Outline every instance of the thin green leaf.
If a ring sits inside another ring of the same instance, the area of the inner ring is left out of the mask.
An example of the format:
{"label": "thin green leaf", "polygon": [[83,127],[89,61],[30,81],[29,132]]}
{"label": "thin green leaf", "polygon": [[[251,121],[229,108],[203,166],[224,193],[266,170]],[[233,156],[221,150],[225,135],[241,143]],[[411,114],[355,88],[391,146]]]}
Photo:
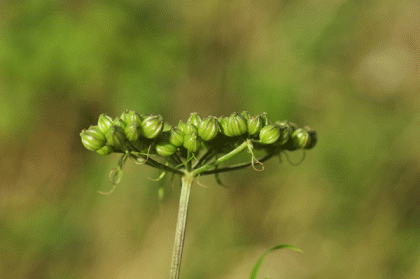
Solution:
{"label": "thin green leaf", "polygon": [[287,244],[280,244],[275,246],[274,246],[267,250],[259,259],[252,270],[250,277],[250,279],[256,279],[260,268],[265,257],[270,253],[276,250],[285,248],[290,249],[291,249],[302,252],[300,249],[295,246]]}

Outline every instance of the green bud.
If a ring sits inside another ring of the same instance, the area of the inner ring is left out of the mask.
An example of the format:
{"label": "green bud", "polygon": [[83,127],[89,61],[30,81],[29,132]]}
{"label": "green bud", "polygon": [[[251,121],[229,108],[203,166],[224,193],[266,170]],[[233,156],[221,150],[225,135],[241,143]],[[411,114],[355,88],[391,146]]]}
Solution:
{"label": "green bud", "polygon": [[135,122],[140,126],[141,122],[141,118],[139,114],[136,112],[132,110],[128,111],[127,109],[121,116],[120,118],[124,123],[128,125],[129,124]]}
{"label": "green bud", "polygon": [[188,120],[187,119],[187,123],[190,123],[197,127],[198,127],[202,120],[202,119],[199,115],[198,113],[191,113],[191,114]]}
{"label": "green bud", "polygon": [[109,155],[110,154],[114,151],[112,147],[113,146],[106,145],[104,146],[100,149],[96,150],[97,153],[103,156]]}
{"label": "green bud", "polygon": [[259,134],[260,142],[263,144],[271,144],[275,142],[280,138],[281,134],[281,129],[279,125],[268,125],[264,127],[263,127],[260,132]]}
{"label": "green bud", "polygon": [[99,129],[105,134],[108,129],[113,125],[113,119],[109,116],[105,114],[101,114],[99,117],[98,122]]}
{"label": "green bud", "polygon": [[241,115],[247,120],[245,121],[250,121],[248,120],[252,117],[251,116],[248,111],[245,111],[241,112]]}
{"label": "green bud", "polygon": [[184,139],[184,135],[183,131],[176,127],[172,127],[170,131],[169,138],[170,143],[177,147],[179,147],[183,145]]}
{"label": "green bud", "polygon": [[202,140],[206,141],[210,141],[214,139],[217,135],[220,129],[219,124],[217,118],[213,116],[209,116],[209,117],[203,120],[198,127],[198,135]]}
{"label": "green bud", "polygon": [[166,156],[170,156],[174,154],[177,150],[177,147],[170,143],[168,139],[165,139],[157,142],[155,147],[158,154],[165,157]]}
{"label": "green bud", "polygon": [[304,128],[308,133],[309,137],[309,141],[305,146],[304,148],[306,149],[310,149],[314,147],[316,145],[317,141],[317,132],[309,127],[304,127]]}
{"label": "green bud", "polygon": [[88,130],[83,130],[80,134],[82,142],[82,143],[88,150],[95,151],[102,148],[106,143],[106,139],[104,133],[100,130],[99,126],[92,126],[87,129]]}
{"label": "green bud", "polygon": [[294,148],[298,149],[302,148],[306,148],[304,147],[309,144],[310,139],[308,131],[304,130],[306,129],[299,128],[293,133],[291,137],[292,139]]}
{"label": "green bud", "polygon": [[247,125],[248,134],[252,136],[258,134],[264,125],[264,120],[262,116],[263,115],[258,115],[252,117],[248,120]]}
{"label": "green bud", "polygon": [[105,135],[108,145],[112,146],[115,150],[121,150],[123,149],[126,138],[126,136],[122,127],[116,125],[112,125],[108,130]]}
{"label": "green bud", "polygon": [[188,150],[193,153],[197,152],[200,147],[200,142],[196,133],[189,133],[191,134],[186,134],[184,137],[184,141],[183,146]]}
{"label": "green bud", "polygon": [[140,126],[138,122],[136,121],[135,121],[128,123],[124,131],[129,141],[134,141],[138,139],[140,135]]}
{"label": "green bud", "polygon": [[163,130],[164,124],[162,116],[158,115],[150,115],[144,119],[141,124],[142,129],[144,137],[151,139],[156,138]]}
{"label": "green bud", "polygon": [[247,126],[246,119],[241,115],[235,112],[228,119],[227,128],[228,132],[227,136],[229,136],[233,137],[242,135],[247,132]]}

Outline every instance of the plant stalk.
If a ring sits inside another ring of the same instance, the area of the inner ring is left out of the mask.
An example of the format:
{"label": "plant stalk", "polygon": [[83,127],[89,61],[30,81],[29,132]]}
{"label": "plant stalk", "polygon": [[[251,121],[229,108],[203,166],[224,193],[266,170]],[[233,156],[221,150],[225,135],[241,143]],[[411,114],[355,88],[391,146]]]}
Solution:
{"label": "plant stalk", "polygon": [[191,173],[186,173],[182,178],[182,185],[180,197],[179,207],[175,237],[173,250],[171,267],[170,274],[170,279],[178,279],[180,274],[181,262],[183,250],[185,236],[187,216],[188,206],[191,186],[193,181],[194,177]]}

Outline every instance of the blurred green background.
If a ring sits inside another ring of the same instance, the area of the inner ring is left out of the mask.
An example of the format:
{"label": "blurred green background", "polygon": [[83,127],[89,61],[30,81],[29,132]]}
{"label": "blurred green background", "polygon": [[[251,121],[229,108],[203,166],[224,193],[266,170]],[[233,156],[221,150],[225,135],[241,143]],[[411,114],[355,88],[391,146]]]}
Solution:
{"label": "blurred green background", "polygon": [[[179,180],[166,179],[167,198],[159,204],[156,192],[160,184],[149,179],[159,177],[157,170],[127,162],[123,181],[111,195],[97,194],[111,189],[107,173],[116,166],[119,155],[102,157],[85,149],[80,142],[80,131],[95,123],[102,112],[117,117],[126,109],[160,114],[171,124],[186,120],[191,112],[218,116],[244,110],[257,114],[266,111],[271,119],[287,119],[301,126],[308,125],[319,131],[319,143],[298,167],[276,159],[266,162],[263,173],[248,169],[220,175],[227,188],[219,187],[212,177],[204,177],[193,187],[181,278],[247,278],[258,257],[271,246],[284,242],[298,246],[304,253],[288,250],[276,251],[268,256],[261,269],[260,278],[420,278],[420,69],[420,2],[407,0],[329,1],[259,1],[143,1],[125,0],[103,1],[22,1],[2,0],[0,12],[0,159],[0,278],[168,278],[180,186]],[[298,161],[302,154],[293,152],[291,160]]]}

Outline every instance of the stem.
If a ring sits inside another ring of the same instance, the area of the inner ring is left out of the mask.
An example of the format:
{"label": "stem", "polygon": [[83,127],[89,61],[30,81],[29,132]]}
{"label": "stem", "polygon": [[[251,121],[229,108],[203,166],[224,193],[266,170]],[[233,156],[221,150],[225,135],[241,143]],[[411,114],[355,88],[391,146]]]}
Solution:
{"label": "stem", "polygon": [[179,207],[175,237],[173,250],[171,267],[170,274],[170,279],[178,279],[180,271],[181,265],[181,261],[184,243],[187,217],[188,205],[190,195],[190,191],[191,187],[194,177],[191,173],[186,173],[182,178],[182,185],[180,198]]}
{"label": "stem", "polygon": [[246,141],[244,142],[236,148],[227,154],[218,158],[213,164],[211,164],[205,165],[193,171],[193,175],[195,176],[205,171],[210,169],[223,162],[229,159],[243,151],[248,146],[248,142]]}
{"label": "stem", "polygon": [[202,164],[204,164],[210,160],[211,160],[214,154],[214,150],[213,149],[209,149],[199,160],[193,167],[193,169],[199,168]]}
{"label": "stem", "polygon": [[164,165],[156,161],[151,158],[146,156],[147,155],[137,154],[132,152],[130,155],[130,156],[134,158],[132,159],[141,158],[145,160],[144,164],[151,166],[155,168],[159,169],[173,173],[183,175],[184,173],[183,171]]}
{"label": "stem", "polygon": [[[227,167],[222,168],[218,168],[211,170],[203,171],[200,175],[200,176],[212,174],[217,174],[219,173],[231,171],[238,170],[249,167],[253,164],[251,163],[241,163],[243,164],[239,164]],[[270,153],[260,159],[257,160],[262,163],[268,160],[275,155],[274,153]]]}

